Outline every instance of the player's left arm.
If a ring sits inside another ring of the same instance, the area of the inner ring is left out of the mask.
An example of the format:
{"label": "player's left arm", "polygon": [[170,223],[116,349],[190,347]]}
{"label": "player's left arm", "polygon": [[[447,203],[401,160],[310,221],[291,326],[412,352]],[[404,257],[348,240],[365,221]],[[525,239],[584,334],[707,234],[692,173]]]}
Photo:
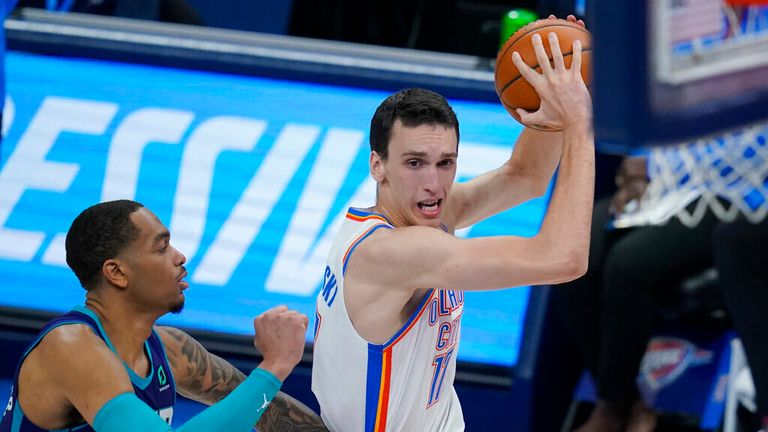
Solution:
{"label": "player's left arm", "polygon": [[517,140],[511,156],[500,168],[483,174],[465,183],[456,183],[453,188],[447,209],[446,222],[450,227],[458,229],[469,226],[493,215],[545,194],[562,154],[563,142],[562,132],[548,132],[525,128]]}
{"label": "player's left arm", "polygon": [[[509,160],[499,169],[486,173],[468,182],[455,185],[445,220],[449,228],[457,229],[466,227],[529,200],[545,194],[562,154],[563,146],[563,133],[542,131],[526,127],[519,137]],[[568,14],[567,21],[586,27],[584,21]],[[548,19],[558,19],[553,14]]]}
{"label": "player's left arm", "polygon": [[[234,390],[246,378],[244,374],[225,360],[209,352],[196,340],[181,330],[170,327],[155,327],[165,347],[176,385],[178,393],[190,399],[209,405],[214,404]],[[282,392],[278,392],[256,425],[261,432],[290,430],[295,431],[327,431],[320,417],[309,408],[297,400]]]}

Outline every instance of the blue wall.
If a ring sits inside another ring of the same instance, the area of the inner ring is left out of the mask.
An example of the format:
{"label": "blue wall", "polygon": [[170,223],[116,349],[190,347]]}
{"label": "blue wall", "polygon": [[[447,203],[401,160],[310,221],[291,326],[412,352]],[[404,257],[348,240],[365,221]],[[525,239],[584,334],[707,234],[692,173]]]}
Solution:
{"label": "blue wall", "polygon": [[287,34],[293,1],[289,0],[226,0],[213,2],[209,0],[187,0],[188,3],[196,9],[203,19],[203,23],[207,26],[276,34]]}

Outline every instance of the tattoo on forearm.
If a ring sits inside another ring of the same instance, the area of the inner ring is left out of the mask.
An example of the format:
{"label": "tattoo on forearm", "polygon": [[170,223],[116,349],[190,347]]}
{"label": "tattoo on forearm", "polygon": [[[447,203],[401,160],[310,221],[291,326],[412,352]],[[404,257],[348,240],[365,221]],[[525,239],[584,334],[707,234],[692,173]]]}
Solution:
{"label": "tattoo on forearm", "polygon": [[[228,394],[245,379],[245,375],[225,360],[208,352],[201,344],[182,331],[171,327],[163,327],[163,332],[170,337],[163,340],[169,360],[174,370],[178,392],[186,397],[209,405],[217,402]],[[282,392],[278,392],[258,422],[257,427],[260,432],[307,431],[327,431],[320,417],[301,402]]]}
{"label": "tattoo on forearm", "polygon": [[166,345],[166,349],[169,355],[169,360],[179,368],[185,368],[181,372],[185,379],[177,383],[178,391],[183,395],[207,404],[212,404],[218,401],[231,392],[245,378],[244,374],[224,360],[206,351],[201,344],[179,330],[166,327],[166,333],[172,337],[175,343]]}
{"label": "tattoo on forearm", "polygon": [[309,408],[297,400],[284,393],[279,392],[272,401],[260,419],[257,424],[257,429],[261,432],[279,432],[298,431],[303,432],[328,431],[319,416]]}

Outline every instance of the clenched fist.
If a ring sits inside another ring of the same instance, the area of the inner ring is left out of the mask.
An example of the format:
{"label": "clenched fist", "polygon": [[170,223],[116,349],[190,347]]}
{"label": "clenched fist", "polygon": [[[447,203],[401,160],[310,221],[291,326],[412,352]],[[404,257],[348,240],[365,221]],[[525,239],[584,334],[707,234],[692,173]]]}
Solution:
{"label": "clenched fist", "polygon": [[301,359],[305,344],[305,335],[308,325],[308,320],[307,316],[296,311],[289,310],[286,306],[278,306],[263,313],[254,319],[255,336],[254,345],[263,354],[263,361],[259,367],[269,371],[282,381],[286,378]]}

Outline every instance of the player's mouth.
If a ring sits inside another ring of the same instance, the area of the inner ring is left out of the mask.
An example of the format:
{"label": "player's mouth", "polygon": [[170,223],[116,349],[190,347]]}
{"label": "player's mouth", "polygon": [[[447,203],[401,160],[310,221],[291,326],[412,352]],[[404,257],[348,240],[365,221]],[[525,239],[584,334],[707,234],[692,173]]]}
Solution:
{"label": "player's mouth", "polygon": [[422,215],[428,218],[433,218],[438,217],[441,211],[443,199],[435,199],[433,200],[427,200],[419,202],[417,205]]}
{"label": "player's mouth", "polygon": [[185,290],[189,287],[189,283],[183,279],[188,275],[187,270],[183,269],[181,274],[177,279],[177,285],[181,291]]}

